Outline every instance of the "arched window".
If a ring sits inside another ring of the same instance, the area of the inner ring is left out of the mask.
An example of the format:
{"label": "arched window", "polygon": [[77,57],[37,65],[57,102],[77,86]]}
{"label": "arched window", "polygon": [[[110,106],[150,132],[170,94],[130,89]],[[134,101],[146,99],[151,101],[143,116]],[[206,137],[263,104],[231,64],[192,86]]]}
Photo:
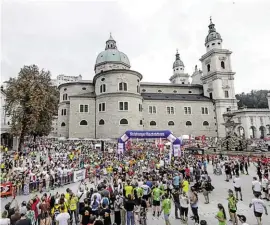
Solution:
{"label": "arched window", "polygon": [[224,69],[225,69],[225,65],[224,61],[221,61],[221,68]]}
{"label": "arched window", "polygon": [[163,92],[161,91],[163,90],[158,90],[159,93]]}
{"label": "arched window", "polygon": [[140,89],[138,84],[137,87],[137,93],[140,93]]}
{"label": "arched window", "polygon": [[104,125],[105,123],[105,122],[102,118],[99,122],[99,125]]}
{"label": "arched window", "polygon": [[61,124],[61,127],[65,127],[66,125],[63,121]]}
{"label": "arched window", "polygon": [[155,121],[151,121],[150,124],[150,126],[156,126],[156,122]]}
{"label": "arched window", "polygon": [[123,82],[120,82],[119,85],[119,91],[127,91],[127,83]]}
{"label": "arched window", "polygon": [[82,120],[80,123],[80,125],[84,125],[82,126],[88,125],[87,121],[86,120]]}
{"label": "arched window", "polygon": [[128,120],[126,119],[121,119],[120,121],[120,125],[127,125],[128,124]]}
{"label": "arched window", "polygon": [[173,121],[169,121],[168,124],[168,126],[174,126],[174,122]]}
{"label": "arched window", "polygon": [[67,100],[67,94],[63,94],[63,101]]}
{"label": "arched window", "polygon": [[186,126],[192,126],[192,123],[189,121],[187,121],[186,124]]}
{"label": "arched window", "polygon": [[100,86],[100,93],[102,93],[106,92],[106,86],[107,85],[103,84],[101,85]]}
{"label": "arched window", "polygon": [[210,72],[210,64],[208,64],[207,67],[207,71]]}
{"label": "arched window", "polygon": [[204,121],[203,124],[203,126],[209,126],[209,123],[206,121]]}

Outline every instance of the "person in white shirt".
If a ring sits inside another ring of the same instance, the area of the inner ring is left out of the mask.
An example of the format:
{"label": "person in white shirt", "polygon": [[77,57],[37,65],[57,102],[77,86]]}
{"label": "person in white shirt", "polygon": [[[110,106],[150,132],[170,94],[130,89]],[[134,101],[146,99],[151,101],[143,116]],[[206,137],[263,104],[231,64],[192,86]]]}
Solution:
{"label": "person in white shirt", "polygon": [[187,223],[188,217],[188,210],[190,201],[189,200],[188,196],[187,196],[185,191],[183,191],[183,192],[180,196],[180,216],[181,220],[185,222],[186,223]]}
{"label": "person in white shirt", "polygon": [[259,194],[260,197],[261,195],[261,193],[262,189],[261,184],[257,179],[257,177],[253,177],[252,186],[253,194],[256,195],[254,194]]}
{"label": "person in white shirt", "polygon": [[261,199],[259,199],[260,195],[259,193],[255,193],[255,199],[254,197],[249,205],[250,209],[253,205],[254,213],[254,214],[257,220],[258,225],[261,225],[262,224],[262,220],[261,218],[264,210],[265,210],[265,214],[268,215],[267,209],[265,203],[264,205],[264,201]]}
{"label": "person in white shirt", "polygon": [[69,213],[65,212],[64,213],[65,207],[63,204],[61,207],[61,210],[62,212],[56,216],[55,220],[58,222],[58,225],[69,225],[69,221],[70,217]]}
{"label": "person in white shirt", "polygon": [[233,184],[236,195],[236,199],[238,200],[238,194],[240,194],[240,200],[243,201],[242,197],[241,186],[241,181],[238,174],[237,174],[233,180]]}
{"label": "person in white shirt", "polygon": [[268,199],[268,180],[266,176],[265,175],[262,179],[262,188],[265,195],[264,199]]}
{"label": "person in white shirt", "polygon": [[7,218],[8,216],[8,211],[4,211],[2,214],[2,217],[0,219],[0,225],[10,225],[11,223],[9,218]]}

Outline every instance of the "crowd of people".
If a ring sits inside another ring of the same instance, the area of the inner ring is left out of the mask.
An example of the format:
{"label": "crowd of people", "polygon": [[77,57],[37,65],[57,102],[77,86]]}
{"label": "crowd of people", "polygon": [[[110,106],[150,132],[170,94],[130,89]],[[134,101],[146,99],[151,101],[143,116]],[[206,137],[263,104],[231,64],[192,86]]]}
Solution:
{"label": "crowd of people", "polygon": [[[226,225],[229,220],[233,225],[248,224],[246,216],[237,213],[237,205],[239,201],[243,201],[241,178],[244,173],[248,175],[251,162],[248,157],[243,157],[237,160],[224,159],[222,155],[217,157],[203,156],[198,158],[193,155],[184,154],[180,157],[169,157],[169,150],[161,150],[151,143],[137,143],[128,151],[124,154],[118,155],[116,151],[108,151],[109,148],[116,148],[114,143],[108,144],[106,151],[94,148],[91,142],[62,142],[44,141],[39,143],[27,142],[22,152],[9,154],[4,150],[1,165],[1,183],[11,182],[14,189],[13,200],[4,206],[0,221],[0,225],[70,225],[74,224],[87,225],[109,225],[113,224],[120,225],[149,224],[149,213],[152,218],[164,220],[166,225],[170,225],[173,220],[178,220],[183,224],[189,224],[192,219],[195,224],[207,225],[207,221],[199,217],[199,195],[203,195],[206,206],[211,202],[211,193],[218,190],[214,185],[210,176],[212,165],[214,175],[225,175],[225,180],[232,183],[232,189],[229,189],[227,198],[228,206],[218,203],[216,211],[216,224]],[[262,225],[262,213],[268,214],[265,202],[270,200],[269,164],[261,158],[255,164],[257,171],[257,176],[253,180],[251,185],[254,197],[250,203],[258,224]],[[78,187],[76,191],[64,186],[74,182],[73,173],[78,170],[87,168],[87,173],[84,179],[78,182]],[[17,199],[19,195],[33,196],[27,201],[18,202]]]}

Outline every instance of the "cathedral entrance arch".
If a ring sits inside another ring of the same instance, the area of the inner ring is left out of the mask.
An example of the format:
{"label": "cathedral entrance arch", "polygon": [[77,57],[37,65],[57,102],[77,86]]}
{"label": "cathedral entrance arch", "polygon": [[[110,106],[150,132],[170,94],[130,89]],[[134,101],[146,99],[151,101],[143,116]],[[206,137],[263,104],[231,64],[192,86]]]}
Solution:
{"label": "cathedral entrance arch", "polygon": [[260,138],[264,139],[263,138],[265,137],[266,133],[266,128],[264,126],[260,126],[259,131],[260,129]]}
{"label": "cathedral entrance arch", "polygon": [[132,138],[147,139],[155,139],[164,138],[171,142],[172,144],[172,155],[175,156],[181,156],[181,143],[180,139],[179,139],[173,135],[171,131],[167,130],[163,130],[147,131],[127,130],[118,140],[118,154],[123,154],[125,150],[125,144],[128,140]]}
{"label": "cathedral entrance arch", "polygon": [[250,129],[250,138],[256,138],[256,132],[257,130],[255,126],[251,126]]}

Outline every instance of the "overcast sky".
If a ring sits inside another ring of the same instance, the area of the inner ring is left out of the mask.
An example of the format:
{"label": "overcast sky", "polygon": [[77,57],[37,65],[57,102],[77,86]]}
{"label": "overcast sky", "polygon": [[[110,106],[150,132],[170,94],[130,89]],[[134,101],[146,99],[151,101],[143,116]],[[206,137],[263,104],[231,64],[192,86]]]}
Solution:
{"label": "overcast sky", "polygon": [[209,19],[211,15],[217,30],[221,35],[223,40],[223,47],[233,51],[232,58],[232,68],[236,72],[235,79],[236,92],[246,92],[252,89],[270,89],[270,74],[269,70],[270,54],[270,0],[146,0],[94,1],[20,1],[4,0],[2,4],[1,24],[2,56],[1,66],[2,80],[5,80],[12,76],[16,76],[23,65],[36,64],[40,67],[51,71],[54,78],[59,74],[63,74],[72,76],[81,74],[83,78],[89,80],[93,78],[95,59],[99,52],[103,51],[110,32],[117,42],[118,49],[128,55],[133,69],[143,74],[143,81],[168,82],[172,73],[172,66],[177,48],[189,74],[192,74],[195,65],[201,66],[199,59],[205,52],[204,40],[208,32]]}

